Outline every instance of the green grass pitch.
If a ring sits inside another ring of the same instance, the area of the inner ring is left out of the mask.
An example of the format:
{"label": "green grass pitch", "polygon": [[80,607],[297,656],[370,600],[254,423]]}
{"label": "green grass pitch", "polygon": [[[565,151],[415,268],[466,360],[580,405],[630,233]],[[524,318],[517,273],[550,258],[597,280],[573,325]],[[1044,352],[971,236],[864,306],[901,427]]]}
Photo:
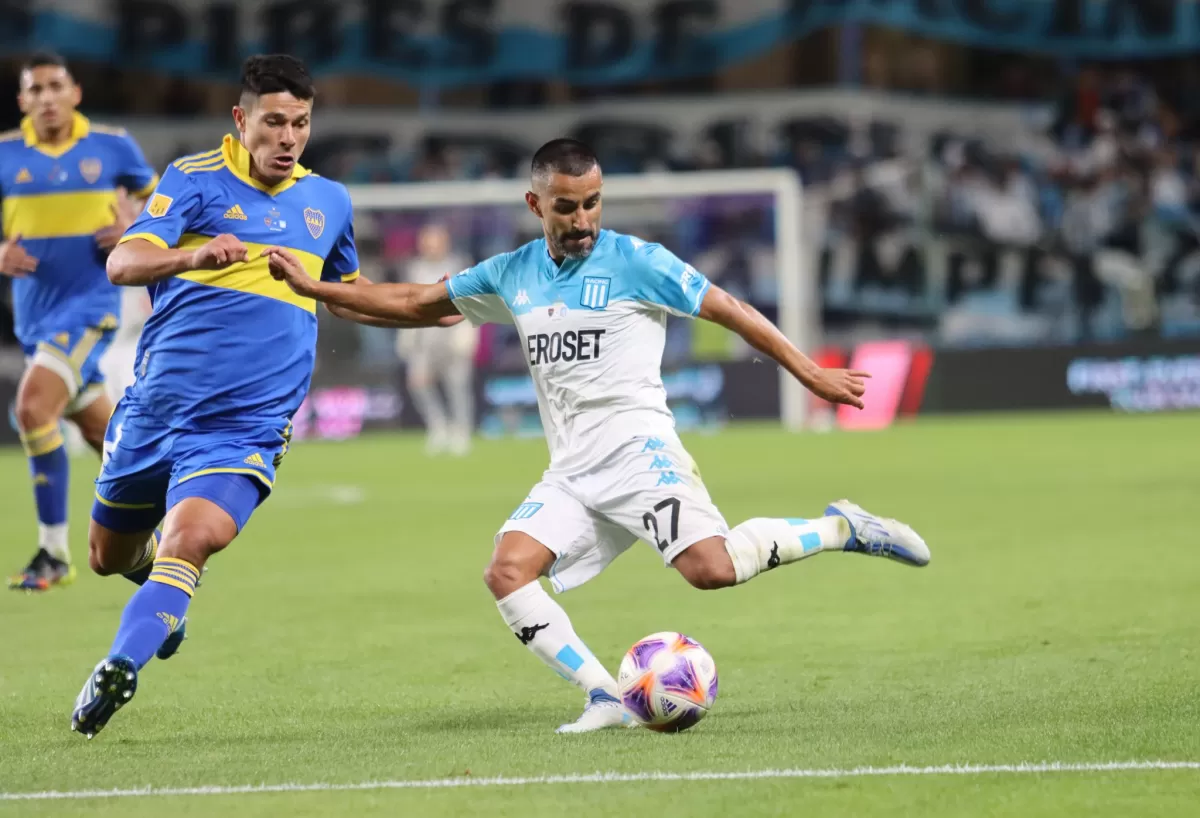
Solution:
{"label": "green grass pitch", "polygon": [[[69,732],[70,706],[89,669],[105,653],[132,585],[87,573],[84,542],[95,461],[74,460],[73,547],[82,572],[75,586],[40,596],[0,594],[0,793],[276,784],[331,785],[526,776],[533,783],[37,801],[0,799],[0,816],[281,815],[674,815],[1184,816],[1200,810],[1200,769],[557,783],[543,777],[568,774],[848,770],[862,766],[1200,761],[1200,539],[1200,417],[1087,414],[926,421],[881,433],[789,436],[771,427],[739,427],[686,440],[726,518],[814,515],[842,495],[913,524],[933,548],[932,566],[919,570],[855,555],[823,555],[724,592],[696,592],[663,566],[649,546],[635,548],[593,583],[559,597],[590,647],[614,670],[630,643],[655,630],[680,630],[700,640],[716,658],[722,685],[714,711],[697,729],[674,737],[636,730],[558,737],[552,729],[577,715],[582,697],[538,662],[506,631],[481,580],[495,530],[539,477],[547,456],[541,441],[483,442],[468,460],[428,460],[415,437],[375,436],[344,444],[299,442],[287,457],[276,493],[230,550],[215,558],[191,609],[191,636],[176,659],[147,666],[134,703],[91,743]],[[20,452],[0,453],[2,568],[15,569],[32,549],[31,495]]]}

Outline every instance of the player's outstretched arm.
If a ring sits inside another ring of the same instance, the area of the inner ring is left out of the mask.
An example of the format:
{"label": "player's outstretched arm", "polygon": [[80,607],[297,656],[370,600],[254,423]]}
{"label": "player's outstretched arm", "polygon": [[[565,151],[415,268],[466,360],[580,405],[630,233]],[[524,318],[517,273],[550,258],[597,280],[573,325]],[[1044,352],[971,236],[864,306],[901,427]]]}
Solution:
{"label": "player's outstretched arm", "polygon": [[[406,321],[390,320],[376,317],[345,308],[331,303],[326,303],[327,309],[335,316],[341,319],[370,326],[391,329],[400,329],[411,328],[415,326],[428,326],[428,323],[414,324]],[[457,313],[451,316],[445,317],[437,321],[437,326],[452,326],[466,319]],[[374,282],[361,275],[345,286],[374,286]]]}
{"label": "player's outstretched arm", "polygon": [[868,373],[855,370],[831,369],[822,368],[797,349],[781,331],[752,306],[734,297],[715,285],[711,285],[705,294],[698,316],[724,327],[736,333],[755,349],[770,357],[782,366],[809,390],[826,401],[863,408],[861,397],[865,391],[864,378],[871,377]]}
{"label": "player's outstretched arm", "polygon": [[164,247],[144,238],[133,237],[119,244],[108,257],[106,268],[110,282],[119,286],[147,286],[191,270],[220,269],[234,263],[249,261],[248,249],[237,237],[230,234],[220,234],[193,251]]}
{"label": "player's outstretched arm", "polygon": [[361,287],[355,283],[340,283],[319,281],[311,277],[296,258],[284,248],[272,247],[262,251],[268,257],[271,274],[278,280],[285,281],[291,289],[299,295],[323,302],[340,316],[364,323],[377,323],[373,319],[384,321],[386,326],[401,327],[420,327],[437,326],[459,315],[444,282],[430,285],[412,284],[376,284]]}

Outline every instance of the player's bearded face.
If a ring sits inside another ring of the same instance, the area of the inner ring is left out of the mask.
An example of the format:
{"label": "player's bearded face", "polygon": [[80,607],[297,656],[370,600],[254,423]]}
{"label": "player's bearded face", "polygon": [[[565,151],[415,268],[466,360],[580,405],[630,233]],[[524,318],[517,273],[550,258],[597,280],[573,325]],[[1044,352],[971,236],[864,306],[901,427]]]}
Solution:
{"label": "player's bearded face", "polygon": [[81,101],[81,90],[64,68],[57,66],[39,66],[22,73],[18,102],[22,112],[33,119],[36,129],[42,133],[69,125],[73,111]]}
{"label": "player's bearded face", "polygon": [[288,93],[274,93],[247,100],[234,109],[235,122],[241,135],[243,144],[251,156],[253,164],[252,173],[263,182],[273,186],[290,178],[309,139],[312,104],[311,100],[300,100]]}
{"label": "player's bearded face", "polygon": [[602,207],[601,198],[602,175],[598,166],[580,177],[552,173],[544,185],[536,185],[530,204],[542,221],[545,235],[551,253],[557,259],[580,259],[588,257],[594,249],[600,227]]}

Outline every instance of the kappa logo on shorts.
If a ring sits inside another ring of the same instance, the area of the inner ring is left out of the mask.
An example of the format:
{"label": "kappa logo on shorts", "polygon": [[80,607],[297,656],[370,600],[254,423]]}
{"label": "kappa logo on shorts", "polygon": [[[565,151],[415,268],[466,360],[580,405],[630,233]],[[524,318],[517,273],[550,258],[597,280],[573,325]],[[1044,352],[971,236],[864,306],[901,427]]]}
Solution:
{"label": "kappa logo on shorts", "polygon": [[655,456],[650,466],[650,470],[673,469],[674,465],[670,459],[661,455],[655,455]]}
{"label": "kappa logo on shorts", "polygon": [[509,519],[514,520],[528,519],[533,516],[543,507],[544,503],[532,502],[526,502],[518,506]]}
{"label": "kappa logo on shorts", "polygon": [[682,479],[677,476],[673,471],[660,472],[656,486],[672,485],[682,483]]}
{"label": "kappa logo on shorts", "polygon": [[661,439],[655,437],[647,440],[642,451],[643,453],[657,451],[664,449],[666,445]]}

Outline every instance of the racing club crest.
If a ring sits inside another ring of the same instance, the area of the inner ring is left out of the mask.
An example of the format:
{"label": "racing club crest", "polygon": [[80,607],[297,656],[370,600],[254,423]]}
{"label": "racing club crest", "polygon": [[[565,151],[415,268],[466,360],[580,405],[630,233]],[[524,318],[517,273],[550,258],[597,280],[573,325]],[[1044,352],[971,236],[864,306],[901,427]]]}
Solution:
{"label": "racing club crest", "polygon": [[314,239],[318,239],[322,235],[325,225],[325,217],[322,211],[310,208],[306,208],[303,213],[305,222],[308,230]]}

